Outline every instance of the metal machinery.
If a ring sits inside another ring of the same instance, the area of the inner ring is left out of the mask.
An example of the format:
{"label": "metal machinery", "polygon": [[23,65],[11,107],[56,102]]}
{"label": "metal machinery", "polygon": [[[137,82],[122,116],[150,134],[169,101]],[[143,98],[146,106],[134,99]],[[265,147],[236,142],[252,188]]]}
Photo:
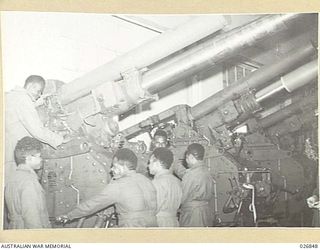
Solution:
{"label": "metal machinery", "polygon": [[[54,222],[55,217],[69,211],[82,201],[89,198],[107,185],[110,180],[109,172],[113,153],[120,147],[130,147],[139,157],[138,171],[147,175],[147,163],[149,155],[146,144],[142,141],[132,142],[133,138],[145,132],[149,133],[157,128],[163,128],[169,134],[169,144],[175,155],[175,165],[183,163],[183,155],[188,144],[195,142],[203,144],[206,149],[205,159],[210,169],[216,190],[212,208],[216,216],[213,226],[309,226],[310,214],[305,205],[305,199],[315,187],[317,172],[317,79],[318,69],[316,47],[310,43],[296,49],[271,65],[265,65],[193,107],[178,105],[140,122],[133,126],[121,131],[113,118],[130,110],[138,104],[157,100],[157,93],[196,73],[217,65],[240,51],[268,37],[287,29],[307,18],[308,14],[287,14],[283,15],[266,15],[246,25],[224,33],[219,31],[229,23],[227,17],[209,16],[195,19],[172,31],[161,34],[158,38],[67,84],[54,80],[48,81],[45,92],[50,94],[39,112],[46,126],[52,130],[70,137],[71,141],[55,149],[46,145],[43,151],[44,167],[41,173],[41,182],[46,192],[50,218],[55,227],[63,226]],[[115,226],[117,222],[116,210],[111,206],[90,217],[62,225],[66,227],[106,227]],[[271,110],[280,103],[288,99],[291,103],[268,115],[261,116],[262,110]],[[240,132],[240,127],[245,128],[245,133]]]}

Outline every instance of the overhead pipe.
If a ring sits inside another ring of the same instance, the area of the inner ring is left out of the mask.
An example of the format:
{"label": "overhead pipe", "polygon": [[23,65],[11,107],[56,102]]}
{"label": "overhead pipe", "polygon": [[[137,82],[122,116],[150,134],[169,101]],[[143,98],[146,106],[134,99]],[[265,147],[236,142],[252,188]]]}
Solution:
{"label": "overhead pipe", "polygon": [[153,94],[167,88],[173,84],[202,70],[211,67],[223,59],[231,56],[243,49],[260,41],[261,39],[287,29],[287,25],[293,20],[300,16],[299,14],[285,14],[283,15],[267,15],[241,27],[235,29],[213,38],[209,43],[205,41],[206,47],[200,46],[200,49],[196,50],[191,54],[187,53],[187,55],[183,57],[180,56],[180,60],[175,62],[174,58],[172,63],[166,63],[166,66],[153,69],[145,73],[142,78],[142,88]]}
{"label": "overhead pipe", "polygon": [[297,65],[301,64],[316,54],[316,50],[311,43],[306,46],[299,49],[295,49],[295,51],[284,58],[278,60],[270,65],[266,65],[255,71],[246,77],[242,78],[236,82],[231,86],[229,86],[218,92],[191,108],[191,114],[194,119],[199,119],[204,116],[212,112],[218,108],[223,104],[244,93],[251,89],[255,89],[258,90],[265,86],[266,84],[277,76],[282,75],[287,72],[297,67]]}
{"label": "overhead pipe", "polygon": [[224,16],[218,15],[207,15],[205,16],[197,17],[181,25],[175,29],[170,30],[163,33],[157,37],[147,42],[135,49],[101,66],[79,78],[78,78],[63,86],[61,90],[61,98],[62,104],[67,104],[77,99],[78,98],[89,94],[92,89],[106,82],[121,80],[121,73],[134,68],[141,69],[157,61],[166,57],[175,52],[180,50],[189,45],[221,29],[231,21]]}

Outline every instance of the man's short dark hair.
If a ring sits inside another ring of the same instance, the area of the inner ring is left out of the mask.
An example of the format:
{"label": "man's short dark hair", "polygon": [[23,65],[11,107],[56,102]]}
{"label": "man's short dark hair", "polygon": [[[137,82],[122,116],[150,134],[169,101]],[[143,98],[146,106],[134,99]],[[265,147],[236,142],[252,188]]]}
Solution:
{"label": "man's short dark hair", "polygon": [[195,143],[193,143],[189,145],[186,152],[186,155],[192,154],[197,160],[203,160],[204,158],[205,149],[204,148],[201,144]]}
{"label": "man's short dark hair", "polygon": [[156,136],[160,136],[165,138],[166,140],[168,136],[167,134],[164,130],[160,129],[159,129],[155,132],[154,137]]}
{"label": "man's short dark hair", "polygon": [[156,159],[160,161],[163,166],[167,169],[169,169],[173,162],[174,158],[173,153],[167,148],[156,148],[153,152],[152,154]]}
{"label": "man's short dark hair", "polygon": [[38,140],[32,137],[26,136],[17,142],[14,152],[15,160],[17,165],[24,164],[26,163],[26,158],[27,156],[36,154],[41,152],[42,146],[41,142]]}
{"label": "man's short dark hair", "polygon": [[30,84],[34,84],[34,83],[42,85],[43,89],[45,86],[45,82],[44,78],[38,75],[30,75],[25,81],[24,88],[27,88]]}
{"label": "man's short dark hair", "polygon": [[127,165],[128,168],[131,169],[135,170],[136,169],[138,160],[137,157],[133,151],[127,148],[122,148],[118,150],[117,150],[113,158],[117,158],[118,161],[122,162]]}

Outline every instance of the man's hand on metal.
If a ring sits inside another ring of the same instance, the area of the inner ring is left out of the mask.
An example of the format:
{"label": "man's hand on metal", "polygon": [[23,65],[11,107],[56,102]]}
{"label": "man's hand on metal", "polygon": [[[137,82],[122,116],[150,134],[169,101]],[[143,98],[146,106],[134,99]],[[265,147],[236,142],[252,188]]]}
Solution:
{"label": "man's hand on metal", "polygon": [[320,209],[320,203],[319,202],[315,202],[314,204],[314,208],[318,209],[319,211]]}
{"label": "man's hand on metal", "polygon": [[37,107],[43,105],[45,102],[47,97],[51,96],[53,94],[43,94],[45,95],[41,95],[35,102],[35,106]]}
{"label": "man's hand on metal", "polygon": [[63,215],[56,217],[56,222],[64,224],[68,222],[69,220],[68,216],[66,215]]}
{"label": "man's hand on metal", "polygon": [[307,199],[307,203],[309,208],[315,208],[320,210],[320,204],[317,196],[315,195],[312,196],[308,198]]}

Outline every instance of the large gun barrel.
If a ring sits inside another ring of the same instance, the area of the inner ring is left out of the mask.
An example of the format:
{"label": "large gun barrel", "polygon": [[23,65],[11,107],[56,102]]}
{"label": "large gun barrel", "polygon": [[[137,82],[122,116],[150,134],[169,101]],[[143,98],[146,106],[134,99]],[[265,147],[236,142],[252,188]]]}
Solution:
{"label": "large gun barrel", "polygon": [[[297,89],[309,84],[313,83],[316,78],[317,80],[318,72],[318,63],[317,59],[316,59],[280,77],[280,79],[257,92],[254,96],[254,103],[261,104],[266,100],[281,91],[285,90],[290,93]],[[234,127],[242,123],[246,120],[252,116],[252,112],[244,111],[244,113],[237,120],[230,124],[228,124],[230,128]],[[292,108],[288,109],[288,113],[286,117],[290,116],[290,113],[295,111],[297,103],[296,101]],[[317,102],[312,98],[308,98],[307,100],[302,102]]]}
{"label": "large gun barrel", "polygon": [[295,114],[300,111],[301,112],[302,111],[304,107],[309,106],[316,108],[317,106],[317,100],[316,96],[312,96],[312,97],[302,99],[302,100],[293,103],[289,105],[284,108],[277,111],[259,120],[258,121],[258,126],[262,128],[267,128],[291,116]]}
{"label": "large gun barrel", "polygon": [[315,55],[316,51],[312,44],[306,46],[297,50],[285,58],[279,60],[273,64],[264,66],[257,70],[252,73],[246,77],[242,78],[231,86],[227,87],[220,91],[203,101],[198,104],[191,109],[191,113],[194,119],[198,119],[212,112],[218,108],[223,104],[231,100],[252,89],[258,90],[262,88],[270,81],[274,78],[287,72],[294,68],[298,65],[301,64],[309,58]]}
{"label": "large gun barrel", "polygon": [[150,41],[114,60],[101,66],[79,78],[72,81],[63,87],[61,98],[62,103],[65,104],[72,102],[78,98],[89,94],[92,89],[104,83],[120,80],[122,73],[133,68],[141,69],[197,41],[219,30],[230,22],[223,16],[201,16],[190,21],[182,25],[177,28],[163,33]]}
{"label": "large gun barrel", "polygon": [[[289,93],[311,82],[316,79],[318,64],[317,59],[316,59],[282,76],[280,80],[262,89],[255,94],[254,99],[255,103],[261,102],[270,97],[281,90],[286,89]],[[259,128],[266,128],[281,120],[290,116],[300,110],[302,106],[313,105],[316,103],[315,95],[311,98],[307,98],[297,102],[295,102],[282,110],[259,120],[258,125]],[[155,116],[149,118],[137,124],[122,131],[123,135],[128,139],[133,137],[145,128],[147,128],[176,115],[179,110],[182,110],[184,105],[178,105]],[[228,122],[228,127],[233,128],[238,126],[252,116],[252,112],[242,110],[243,113],[240,113],[236,120],[232,120]],[[214,123],[214,127],[218,127],[224,124],[226,121],[217,119]],[[187,108],[186,112],[192,112],[193,108]],[[193,118],[195,116],[189,116]]]}
{"label": "large gun barrel", "polygon": [[242,27],[230,31],[214,38],[209,42],[205,42],[206,46],[198,46],[201,48],[195,51],[191,54],[187,54],[178,61],[174,61],[173,63],[167,63],[165,68],[156,69],[145,73],[142,83],[142,87],[151,93],[155,93],[170,86],[173,82],[178,82],[206,68],[211,67],[222,60],[227,58],[239,51],[258,42],[263,38],[284,30],[287,29],[288,22],[298,17],[298,15],[287,14],[285,15],[269,15],[258,19]]}
{"label": "large gun barrel", "polygon": [[[63,86],[61,93],[62,104],[65,104],[73,101],[91,91],[96,93],[93,99],[102,98],[106,108],[115,107],[112,114],[120,114],[125,112],[143,100],[145,100],[146,93],[155,94],[164,89],[196,73],[209,67],[230,56],[236,52],[257,42],[263,38],[281,31],[287,28],[288,22],[295,19],[300,15],[292,14],[285,15],[268,15],[258,19],[240,28],[237,28],[214,38],[209,42],[205,40],[206,47],[201,44],[191,49],[193,53],[186,53],[185,57],[179,55],[179,60],[169,59],[165,67],[154,68],[144,73],[141,73],[142,68],[155,61],[157,57],[151,56],[151,60],[144,59],[145,64],[134,64],[131,56],[126,55],[112,62],[112,67],[102,66],[85,76]],[[139,57],[141,53],[144,55],[146,51],[135,52],[136,50],[130,53]],[[153,47],[152,51],[148,54],[158,53]],[[165,54],[166,56],[174,50],[168,50]],[[94,114],[88,110],[87,114]],[[162,59],[159,54],[158,60]],[[94,90],[99,88],[99,92]],[[95,103],[100,103],[96,99]],[[117,79],[122,81],[115,82]],[[123,62],[122,66],[119,62]],[[88,77],[92,74],[92,78]],[[72,108],[68,110],[72,111]]]}
{"label": "large gun barrel", "polygon": [[271,96],[279,92],[284,89],[288,91],[289,92],[291,92],[300,87],[310,82],[316,78],[318,74],[318,63],[317,59],[308,63],[289,73],[284,76],[280,77],[280,80],[279,80],[265,88],[259,91],[255,94],[256,100],[257,102],[261,102]]}

